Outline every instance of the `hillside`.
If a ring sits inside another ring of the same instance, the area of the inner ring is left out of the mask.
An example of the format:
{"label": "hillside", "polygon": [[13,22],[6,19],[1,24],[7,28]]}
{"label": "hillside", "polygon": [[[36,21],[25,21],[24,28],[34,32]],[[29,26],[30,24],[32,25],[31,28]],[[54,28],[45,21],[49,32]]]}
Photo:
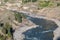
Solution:
{"label": "hillside", "polygon": [[[57,38],[58,36],[59,38],[59,34],[60,30],[59,32],[60,26],[60,0],[0,0],[0,40],[40,40],[40,36],[41,38],[41,40],[45,40],[43,39],[50,40],[56,40]],[[44,34],[46,37],[43,37]],[[41,36],[40,34],[41,32]]]}

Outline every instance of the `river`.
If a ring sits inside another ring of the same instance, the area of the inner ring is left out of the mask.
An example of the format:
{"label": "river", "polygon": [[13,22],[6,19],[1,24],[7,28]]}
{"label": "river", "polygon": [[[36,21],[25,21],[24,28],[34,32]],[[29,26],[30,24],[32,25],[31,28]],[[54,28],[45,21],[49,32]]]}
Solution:
{"label": "river", "polygon": [[[14,32],[14,39],[17,40],[57,40],[57,37],[59,37],[60,31],[59,32],[60,26],[60,21],[56,19],[48,19],[47,17],[39,16],[38,16],[34,14],[29,13],[31,14],[27,13],[29,12],[23,12],[22,10],[23,14],[27,15],[27,19],[31,21],[35,24],[36,24],[35,26],[29,27],[25,26],[18,29]],[[37,24],[38,26],[36,26]],[[21,11],[20,10],[20,12],[21,12]],[[56,33],[56,34],[55,35],[55,33]]]}

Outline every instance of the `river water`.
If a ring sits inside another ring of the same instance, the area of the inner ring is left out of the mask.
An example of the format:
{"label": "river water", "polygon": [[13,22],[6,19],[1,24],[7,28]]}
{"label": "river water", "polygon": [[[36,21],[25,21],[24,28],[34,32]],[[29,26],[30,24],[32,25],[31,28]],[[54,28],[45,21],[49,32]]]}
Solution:
{"label": "river water", "polygon": [[58,27],[57,24],[54,24],[56,23],[50,20],[42,19],[43,18],[39,19],[41,18],[35,18],[31,17],[27,19],[31,21],[35,24],[38,25],[40,25],[35,28],[29,29],[21,34],[24,34],[25,36],[26,37],[22,40],[53,40],[54,36],[53,31]]}
{"label": "river water", "polygon": [[[35,25],[39,25],[35,27],[35,28],[33,27],[32,28],[25,26],[24,27],[18,29],[14,32],[14,38],[15,40],[53,40],[54,37],[54,34],[53,33],[55,29],[57,29],[58,28],[58,25],[54,21],[48,20],[47,19],[44,19],[45,17],[39,17],[37,16],[36,18],[34,15],[31,14],[30,16],[27,16],[27,19],[34,23]],[[32,16],[32,17],[31,17]],[[38,17],[38,18],[37,17]]]}

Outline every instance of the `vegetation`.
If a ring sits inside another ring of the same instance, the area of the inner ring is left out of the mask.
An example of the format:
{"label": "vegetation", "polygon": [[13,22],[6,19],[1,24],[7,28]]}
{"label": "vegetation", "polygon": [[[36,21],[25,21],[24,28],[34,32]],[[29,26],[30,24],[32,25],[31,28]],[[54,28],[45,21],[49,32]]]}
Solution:
{"label": "vegetation", "polygon": [[6,40],[6,38],[2,35],[0,33],[0,40]]}
{"label": "vegetation", "polygon": [[4,2],[8,2],[8,0],[4,0]]}
{"label": "vegetation", "polygon": [[12,29],[11,31],[12,26],[8,23],[5,24],[6,33],[8,36],[9,37],[13,36],[12,35],[12,31],[11,33]]}
{"label": "vegetation", "polygon": [[18,13],[15,13],[15,20],[17,20],[20,24],[22,21],[22,15]]}
{"label": "vegetation", "polygon": [[8,23],[7,22],[4,26],[4,28],[3,26],[1,32],[2,30],[2,35],[0,32],[0,40],[3,40],[12,39],[12,35],[13,37],[12,32],[13,34],[12,26]]}
{"label": "vegetation", "polygon": [[23,13],[15,12],[14,17],[15,15],[15,20],[19,22],[20,24],[22,22],[22,18],[26,18],[26,17]]}
{"label": "vegetation", "polygon": [[22,18],[26,18],[27,16],[22,13],[21,12]]}
{"label": "vegetation", "polygon": [[23,3],[34,2],[38,1],[36,0],[22,0]]}
{"label": "vegetation", "polygon": [[1,27],[5,24],[2,23],[0,23],[0,27]]}
{"label": "vegetation", "polygon": [[32,0],[32,2],[36,2],[38,0]]}
{"label": "vegetation", "polygon": [[57,6],[60,6],[60,3],[57,3]]}
{"label": "vegetation", "polygon": [[40,8],[49,7],[54,5],[54,3],[50,1],[39,1],[38,5]]}
{"label": "vegetation", "polygon": [[23,3],[31,2],[31,0],[22,0]]}

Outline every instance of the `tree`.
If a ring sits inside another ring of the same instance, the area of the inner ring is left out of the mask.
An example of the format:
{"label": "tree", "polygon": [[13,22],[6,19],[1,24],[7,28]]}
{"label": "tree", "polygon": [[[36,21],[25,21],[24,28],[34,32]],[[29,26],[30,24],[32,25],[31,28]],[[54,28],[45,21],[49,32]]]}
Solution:
{"label": "tree", "polygon": [[34,2],[38,1],[36,0],[22,0],[22,3]]}
{"label": "tree", "polygon": [[[9,37],[12,37],[12,32],[11,31],[12,25],[11,25],[8,23],[6,23],[3,29],[4,30],[5,29],[4,33]],[[13,30],[12,29],[12,31],[13,31]]]}
{"label": "tree", "polygon": [[13,14],[15,15],[15,20],[17,20],[20,24],[22,21],[22,15],[18,13]]}
{"label": "tree", "polygon": [[8,0],[4,0],[5,3],[9,1]]}
{"label": "tree", "polygon": [[50,1],[39,1],[38,3],[38,7],[42,8],[46,7],[50,7],[54,5],[54,2]]}
{"label": "tree", "polygon": [[4,36],[0,34],[0,40],[6,40],[6,36],[5,38]]}

